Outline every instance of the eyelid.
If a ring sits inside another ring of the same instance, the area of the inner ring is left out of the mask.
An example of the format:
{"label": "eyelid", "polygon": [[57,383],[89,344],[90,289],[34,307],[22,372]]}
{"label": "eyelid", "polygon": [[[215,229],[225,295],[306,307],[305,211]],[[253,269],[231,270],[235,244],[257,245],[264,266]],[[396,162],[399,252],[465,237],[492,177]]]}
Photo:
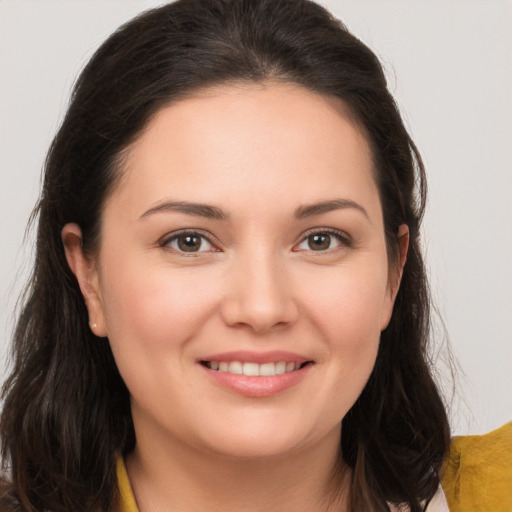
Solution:
{"label": "eyelid", "polygon": [[[190,256],[196,256],[199,254],[213,252],[219,252],[220,250],[217,245],[212,240],[213,237],[201,230],[192,228],[184,228],[164,235],[158,242],[159,246],[165,249],[173,251],[181,255]],[[194,251],[188,252],[173,248],[169,246],[170,243],[179,237],[184,235],[193,235],[201,237],[203,239],[215,249],[213,250],[209,249],[195,252]]]}
{"label": "eyelid", "polygon": [[[299,245],[303,243],[309,237],[316,234],[327,234],[335,237],[339,241],[342,246],[351,248],[353,244],[352,238],[344,231],[332,228],[311,228],[301,235],[299,241],[294,246],[293,251]],[[322,251],[305,250],[315,254],[329,253],[337,250],[340,248],[336,247],[335,248]],[[295,251],[298,252],[299,250]]]}

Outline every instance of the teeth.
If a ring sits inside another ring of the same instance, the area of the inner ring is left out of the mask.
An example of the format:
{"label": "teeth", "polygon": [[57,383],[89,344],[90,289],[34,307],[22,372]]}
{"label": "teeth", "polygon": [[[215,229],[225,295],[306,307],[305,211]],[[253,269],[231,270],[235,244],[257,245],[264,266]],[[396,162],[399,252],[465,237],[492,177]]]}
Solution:
{"label": "teeth", "polygon": [[243,374],[247,376],[258,376],[260,375],[259,371],[260,367],[260,365],[256,363],[249,363],[247,362],[243,364]]}
{"label": "teeth", "polygon": [[247,362],[243,363],[239,361],[225,362],[211,361],[206,363],[208,368],[222,372],[226,372],[234,374],[249,376],[273,376],[291,372],[300,369],[302,365],[301,363],[287,362],[283,361],[260,364],[251,362]]}
{"label": "teeth", "polygon": [[276,375],[275,368],[275,364],[273,363],[266,363],[260,365],[259,374],[262,376],[271,376]]}
{"label": "teeth", "polygon": [[236,361],[229,363],[228,371],[229,373],[238,374],[243,374],[244,372],[242,363],[238,362],[239,361]]}
{"label": "teeth", "polygon": [[275,364],[275,372],[277,376],[286,372],[286,363],[284,362],[279,362]]}

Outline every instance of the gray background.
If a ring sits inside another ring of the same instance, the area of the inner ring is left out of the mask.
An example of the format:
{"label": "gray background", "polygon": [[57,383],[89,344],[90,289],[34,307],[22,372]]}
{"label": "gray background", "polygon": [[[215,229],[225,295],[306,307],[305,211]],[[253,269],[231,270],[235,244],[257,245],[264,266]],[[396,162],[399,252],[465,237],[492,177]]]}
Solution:
{"label": "gray background", "polygon": [[[436,351],[440,352],[438,375],[450,403],[454,433],[481,433],[495,428],[512,418],[512,20],[512,2],[505,0],[331,0],[323,3],[347,23],[348,27],[374,50],[384,63],[391,88],[426,163],[430,186],[429,206],[424,227],[424,243],[433,292],[460,367],[456,393],[452,398],[450,374],[441,320],[436,320]],[[12,328],[16,299],[27,276],[33,254],[33,236],[23,241],[25,226],[39,190],[39,175],[46,151],[62,117],[74,79],[94,50],[118,25],[144,9],[161,3],[147,0],[0,0],[0,354],[6,352]],[[6,372],[3,359],[0,363],[0,377]]]}

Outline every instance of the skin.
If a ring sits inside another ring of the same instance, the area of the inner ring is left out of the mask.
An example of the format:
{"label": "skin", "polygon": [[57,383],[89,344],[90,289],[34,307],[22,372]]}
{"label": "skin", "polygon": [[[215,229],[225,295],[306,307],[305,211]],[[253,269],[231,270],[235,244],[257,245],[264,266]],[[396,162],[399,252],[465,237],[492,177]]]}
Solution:
{"label": "skin", "polygon": [[[127,459],[128,472],[140,511],[187,510],[301,511],[342,509],[345,493],[332,494],[331,479],[335,471],[344,471],[338,460],[342,419],[363,389],[375,363],[380,333],[389,322],[407,248],[407,226],[399,228],[401,256],[397,271],[389,272],[381,206],[368,145],[360,130],[344,115],[341,103],[292,84],[229,85],[202,92],[161,109],[127,153],[121,182],[106,202],[102,217],[101,244],[93,258],[82,254],[80,227],[70,223],[62,230],[67,259],[80,284],[97,336],[108,336],[118,367],[131,394],[137,446]],[[313,361],[302,380],[287,390],[267,397],[249,397],[216,384],[198,361],[210,354],[237,350],[260,352],[285,349]],[[160,207],[169,201],[201,203],[223,209],[226,219],[216,219]],[[182,252],[174,235],[181,230],[193,230],[205,236],[197,252]],[[333,200],[344,200],[345,206],[297,218],[297,208]],[[310,234],[322,235],[325,245],[315,246]]]}

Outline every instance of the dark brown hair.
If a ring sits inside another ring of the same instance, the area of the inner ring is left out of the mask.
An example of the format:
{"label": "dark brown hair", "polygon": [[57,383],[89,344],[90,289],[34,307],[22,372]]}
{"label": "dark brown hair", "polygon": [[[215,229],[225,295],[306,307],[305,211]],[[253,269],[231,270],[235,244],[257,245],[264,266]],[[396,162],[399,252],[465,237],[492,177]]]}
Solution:
{"label": "dark brown hair", "polygon": [[37,244],[34,270],[14,335],[13,370],[3,389],[4,406],[0,426],[5,476],[0,499],[1,510],[69,512],[115,510],[117,482],[115,468],[116,456],[133,450],[135,439],[128,392],[118,372],[108,342],[96,339],[89,329],[87,311],[76,280],[66,263],[60,232],[67,222],[80,224],[85,250],[93,250],[100,240],[102,206],[116,184],[123,150],[132,142],[160,107],[204,87],[232,82],[274,80],[294,82],[319,93],[340,98],[354,120],[363,128],[372,150],[383,211],[390,264],[397,263],[398,227],[405,222],[410,229],[410,247],[390,325],[382,334],[376,365],[363,393],[343,420],[341,456],[352,469],[351,502],[353,511],[388,510],[388,503],[407,503],[412,512],[420,512],[439,486],[439,472],[447,450],[449,430],[444,406],[430,372],[427,352],[430,298],[419,244],[419,228],[424,209],[426,185],[422,161],[404,126],[376,56],[323,8],[307,0],[181,0],[142,14],[118,30],[99,48],[77,81],[65,119],[50,148],[46,162],[42,194],[34,214],[38,219]]}

